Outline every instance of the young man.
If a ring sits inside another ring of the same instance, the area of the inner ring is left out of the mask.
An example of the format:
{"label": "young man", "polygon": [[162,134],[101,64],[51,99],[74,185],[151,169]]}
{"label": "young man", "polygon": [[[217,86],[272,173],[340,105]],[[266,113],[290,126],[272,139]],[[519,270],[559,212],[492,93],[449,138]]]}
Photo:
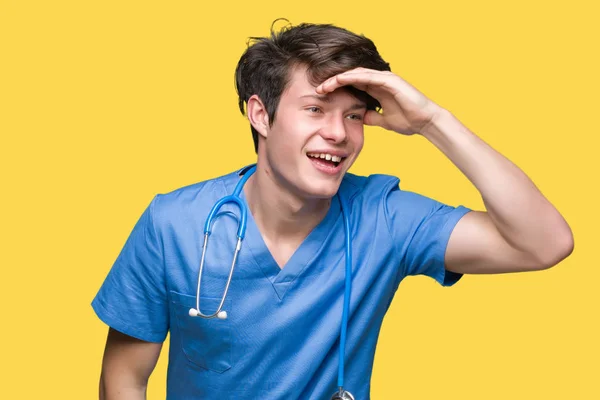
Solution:
{"label": "young man", "polygon": [[[249,119],[257,153],[257,167],[238,194],[248,209],[246,233],[225,300],[219,318],[204,319],[197,313],[212,314],[219,310],[235,250],[239,208],[227,205],[216,216],[204,258],[203,253],[204,224],[214,203],[231,193],[248,168],[155,197],[140,218],[92,305],[98,316],[110,326],[102,368],[100,397],[107,399],[141,399],[168,331],[171,338],[167,385],[168,399],[327,399],[338,392],[339,355],[344,356],[345,388],[357,399],[368,399],[375,346],[382,320],[403,277],[424,273],[444,285],[452,285],[465,273],[498,273],[540,270],[553,266],[571,253],[574,239],[567,223],[522,171],[463,126],[456,118],[392,72],[369,39],[333,26],[303,24],[255,41],[240,59],[236,73],[240,109]],[[480,191],[488,212],[448,206],[418,194],[400,190],[398,178],[382,175],[362,177],[346,173],[363,148],[363,125],[376,125],[404,135],[421,134],[445,154]],[[351,265],[347,334],[340,340],[345,296],[346,228],[350,227]],[[197,303],[197,286],[201,257],[204,261],[201,292]],[[338,398],[352,398],[342,392]]]}

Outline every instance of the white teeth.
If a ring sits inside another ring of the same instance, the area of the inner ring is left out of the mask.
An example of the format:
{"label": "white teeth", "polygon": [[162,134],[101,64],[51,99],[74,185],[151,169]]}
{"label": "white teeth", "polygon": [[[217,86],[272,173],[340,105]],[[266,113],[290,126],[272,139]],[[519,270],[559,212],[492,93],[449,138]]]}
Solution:
{"label": "white teeth", "polygon": [[342,157],[329,154],[325,153],[308,153],[307,155],[310,157],[315,158],[326,159],[324,160],[335,162],[341,162],[342,158]]}

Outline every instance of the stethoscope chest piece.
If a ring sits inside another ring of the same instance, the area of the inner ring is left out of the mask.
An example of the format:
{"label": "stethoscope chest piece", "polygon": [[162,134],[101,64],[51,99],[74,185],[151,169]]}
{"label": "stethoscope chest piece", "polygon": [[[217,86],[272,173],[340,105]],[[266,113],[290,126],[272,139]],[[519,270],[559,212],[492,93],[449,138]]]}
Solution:
{"label": "stethoscope chest piece", "polygon": [[331,400],[355,400],[352,394],[344,389],[340,388],[331,398]]}

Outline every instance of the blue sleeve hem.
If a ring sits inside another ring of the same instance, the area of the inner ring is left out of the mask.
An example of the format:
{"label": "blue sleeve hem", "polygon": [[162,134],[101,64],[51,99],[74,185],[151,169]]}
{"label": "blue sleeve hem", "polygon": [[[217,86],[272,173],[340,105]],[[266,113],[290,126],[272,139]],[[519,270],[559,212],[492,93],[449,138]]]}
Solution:
{"label": "blue sleeve hem", "polygon": [[142,330],[123,321],[108,310],[97,297],[91,303],[93,309],[100,320],[101,320],[110,327],[129,336],[148,342],[161,343],[166,339],[166,332],[159,332]]}
{"label": "blue sleeve hem", "polygon": [[435,279],[439,284],[445,287],[453,286],[456,283],[462,278],[463,274],[457,273],[450,271],[445,268],[445,255],[451,234],[459,220],[466,214],[472,210],[463,206],[458,206],[452,213],[451,215],[445,223],[440,235],[443,240],[441,240],[437,251],[438,253],[436,258],[438,259],[443,267],[438,275],[436,274]]}

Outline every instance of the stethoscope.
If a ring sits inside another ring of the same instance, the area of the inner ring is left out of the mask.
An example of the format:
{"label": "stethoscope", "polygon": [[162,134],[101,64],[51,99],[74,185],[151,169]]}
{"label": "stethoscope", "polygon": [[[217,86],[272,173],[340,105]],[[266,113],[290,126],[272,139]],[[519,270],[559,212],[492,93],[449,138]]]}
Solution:
{"label": "stethoscope", "polygon": [[[237,184],[232,195],[226,196],[216,202],[207,217],[204,229],[204,238],[200,263],[196,295],[196,308],[189,309],[189,315],[193,317],[197,316],[208,319],[215,317],[222,320],[227,319],[227,312],[222,310],[229,288],[238,255],[245,233],[247,218],[247,210],[246,206],[239,196],[246,182],[256,169],[256,165],[252,165],[243,175]],[[241,215],[239,220],[237,234],[237,241],[226,285],[219,306],[213,314],[203,314],[200,310],[200,291],[202,274],[207,246],[213,220],[223,205],[232,203],[238,206]],[[351,231],[347,206],[343,197],[338,194],[338,198],[340,202],[345,232],[345,287],[340,337],[340,348],[338,368],[338,390],[332,395],[331,400],[354,400],[353,394],[343,389],[344,379],[344,366],[345,350],[352,276],[351,237]]]}

